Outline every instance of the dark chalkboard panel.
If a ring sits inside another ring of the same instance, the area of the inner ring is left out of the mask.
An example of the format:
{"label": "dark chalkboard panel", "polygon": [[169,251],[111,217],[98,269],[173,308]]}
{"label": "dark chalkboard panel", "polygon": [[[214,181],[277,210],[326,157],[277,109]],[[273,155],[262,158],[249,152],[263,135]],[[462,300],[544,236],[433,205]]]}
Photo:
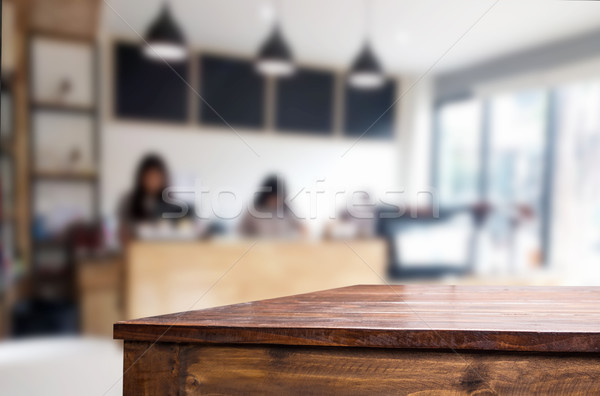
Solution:
{"label": "dark chalkboard panel", "polygon": [[144,56],[140,45],[125,43],[117,43],[114,50],[115,68],[115,113],[117,117],[178,122],[185,122],[188,118],[188,101],[189,87],[176,75],[179,74],[185,81],[189,81],[188,74],[188,64],[184,62],[171,64],[172,69],[162,61],[149,59]]}
{"label": "dark chalkboard panel", "polygon": [[203,123],[225,125],[221,117],[231,125],[253,128],[263,128],[265,124],[264,110],[265,102],[265,78],[256,72],[253,63],[249,61],[205,55],[200,57],[200,91],[202,96],[210,106],[200,100],[199,107],[200,119]]}
{"label": "dark chalkboard panel", "polygon": [[333,125],[333,106],[334,84],[335,78],[332,72],[319,71],[304,69],[299,69],[294,75],[288,78],[282,78],[277,81],[276,127],[282,131],[306,132],[327,135],[332,133]]}
{"label": "dark chalkboard panel", "polygon": [[363,138],[390,138],[393,136],[395,108],[391,108],[384,114],[383,114],[393,103],[396,98],[395,85],[394,81],[388,80],[382,87],[371,90],[363,90],[351,87],[346,83],[345,96],[345,109],[344,134],[353,137],[358,137],[365,133]]}

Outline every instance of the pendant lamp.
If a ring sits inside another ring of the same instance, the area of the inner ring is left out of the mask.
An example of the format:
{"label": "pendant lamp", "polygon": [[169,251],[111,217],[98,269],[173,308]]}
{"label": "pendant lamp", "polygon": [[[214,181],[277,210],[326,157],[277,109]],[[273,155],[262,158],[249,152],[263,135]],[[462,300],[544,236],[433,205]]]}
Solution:
{"label": "pendant lamp", "polygon": [[[365,34],[366,32],[365,43],[362,49],[352,65],[349,75],[349,82],[351,86],[361,89],[375,89],[381,87],[385,81],[381,65],[372,49],[368,34],[368,18],[365,18]],[[365,15],[368,12],[366,3],[365,5]]]}
{"label": "pendant lamp", "polygon": [[276,21],[270,34],[265,42],[263,43],[258,52],[258,57],[256,63],[256,70],[263,74],[280,77],[288,76],[294,73],[295,67],[290,49],[283,36],[278,22]]}
{"label": "pendant lamp", "polygon": [[186,59],[188,54],[184,37],[182,31],[173,18],[169,5],[165,3],[156,19],[150,25],[145,36],[146,44],[144,48],[144,53],[147,57],[158,60],[179,61]]}

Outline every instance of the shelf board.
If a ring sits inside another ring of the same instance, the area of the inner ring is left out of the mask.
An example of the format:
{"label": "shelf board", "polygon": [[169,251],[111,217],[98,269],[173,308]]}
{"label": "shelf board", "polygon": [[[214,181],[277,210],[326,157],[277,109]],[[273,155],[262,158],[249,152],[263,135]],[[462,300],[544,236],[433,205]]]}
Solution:
{"label": "shelf board", "polygon": [[32,178],[38,179],[42,179],[64,181],[93,181],[97,179],[97,172],[93,171],[45,171],[37,170],[32,173]]}
{"label": "shelf board", "polygon": [[54,29],[49,29],[42,27],[33,27],[30,34],[36,38],[42,38],[54,40],[58,40],[75,42],[79,42],[85,44],[94,45],[97,41],[96,36],[93,31],[89,34],[83,34],[75,32],[68,31],[62,32],[58,30]]}
{"label": "shelf board", "polygon": [[96,106],[80,105],[57,102],[41,101],[33,101],[30,105],[33,111],[34,110],[49,111],[71,113],[89,114],[91,115],[96,112]]}

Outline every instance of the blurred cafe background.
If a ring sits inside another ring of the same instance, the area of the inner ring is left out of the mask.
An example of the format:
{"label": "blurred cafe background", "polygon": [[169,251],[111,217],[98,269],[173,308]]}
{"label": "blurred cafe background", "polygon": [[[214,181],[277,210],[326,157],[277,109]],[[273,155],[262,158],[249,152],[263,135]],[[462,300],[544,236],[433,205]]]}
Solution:
{"label": "blurred cafe background", "polygon": [[[77,373],[72,393],[119,393],[122,365],[119,345],[110,340],[114,321],[365,283],[431,283],[485,285],[597,285],[600,281],[600,3],[591,1],[495,0],[2,0],[1,141],[0,382],[14,393],[35,394],[44,381],[46,394],[58,393],[64,372]],[[42,381],[31,381],[32,369]]]}

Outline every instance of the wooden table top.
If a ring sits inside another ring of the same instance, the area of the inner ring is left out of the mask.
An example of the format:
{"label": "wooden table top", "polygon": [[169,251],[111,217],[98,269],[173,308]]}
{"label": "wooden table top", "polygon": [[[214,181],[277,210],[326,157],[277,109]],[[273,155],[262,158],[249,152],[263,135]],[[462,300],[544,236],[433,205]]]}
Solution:
{"label": "wooden table top", "polygon": [[531,287],[394,285],[359,285],[348,287],[247,303],[120,322],[114,324],[114,338],[141,341],[242,344],[266,344],[343,347],[407,348],[557,352],[600,352],[600,287]]}

